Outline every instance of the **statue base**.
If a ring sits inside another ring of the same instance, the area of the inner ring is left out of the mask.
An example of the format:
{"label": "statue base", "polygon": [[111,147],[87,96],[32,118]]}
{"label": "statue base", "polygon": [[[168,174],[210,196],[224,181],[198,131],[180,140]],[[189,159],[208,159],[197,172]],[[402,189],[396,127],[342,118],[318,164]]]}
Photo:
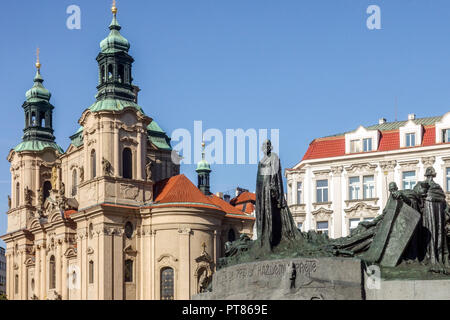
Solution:
{"label": "statue base", "polygon": [[192,300],[316,300],[361,300],[365,298],[363,282],[364,278],[363,265],[359,259],[337,258],[292,258],[294,259],[272,260],[235,265],[219,270],[214,274],[212,284],[213,291],[192,296]]}

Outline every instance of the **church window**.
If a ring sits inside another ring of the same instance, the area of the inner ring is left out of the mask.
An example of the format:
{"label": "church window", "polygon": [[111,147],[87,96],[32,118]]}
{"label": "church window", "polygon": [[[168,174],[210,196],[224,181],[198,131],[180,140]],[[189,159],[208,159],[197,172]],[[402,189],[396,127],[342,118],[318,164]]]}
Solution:
{"label": "church window", "polygon": [[113,77],[113,65],[109,65],[108,68],[108,80],[111,80]]}
{"label": "church window", "polygon": [[52,186],[50,181],[45,181],[44,186],[44,202],[50,195],[50,191],[52,190]]}
{"label": "church window", "polygon": [[15,290],[15,294],[18,294],[19,292],[19,277],[16,273],[15,278],[15,284],[14,282]]}
{"label": "church window", "polygon": [[49,266],[49,289],[55,289],[56,287],[56,270],[55,257],[53,256],[51,256]]}
{"label": "church window", "polygon": [[75,168],[72,173],[72,196],[76,196],[77,192],[78,183],[77,178],[77,172]]}
{"label": "church window", "polygon": [[40,127],[44,128],[46,124],[45,123],[45,114],[44,112],[40,112],[39,117]]}
{"label": "church window", "polygon": [[167,267],[161,270],[160,291],[161,300],[174,300],[174,271],[171,267]]}
{"label": "church window", "polygon": [[91,260],[89,263],[89,284],[93,284],[94,282],[94,262]]}
{"label": "church window", "polygon": [[91,152],[91,174],[92,178],[95,178],[97,176],[96,171],[96,152],[97,151],[93,150]]}
{"label": "church window", "polygon": [[32,126],[36,126],[37,125],[36,118],[36,113],[33,111],[31,114],[31,124]]}
{"label": "church window", "polygon": [[130,283],[133,282],[133,261],[130,259],[129,259],[125,261],[124,279],[124,280],[126,283]]}
{"label": "church window", "polygon": [[132,152],[129,148],[125,148],[123,151],[122,158],[122,166],[123,164],[122,170],[123,174],[123,178],[130,179],[132,179],[132,174],[133,170],[132,165]]}
{"label": "church window", "polygon": [[17,207],[20,206],[20,184],[21,183],[17,182],[16,187],[16,205]]}
{"label": "church window", "polygon": [[125,72],[124,67],[123,65],[119,65],[118,79],[119,83],[123,83],[124,81]]}
{"label": "church window", "polygon": [[101,69],[101,84],[105,83],[106,81],[105,66],[102,66]]}

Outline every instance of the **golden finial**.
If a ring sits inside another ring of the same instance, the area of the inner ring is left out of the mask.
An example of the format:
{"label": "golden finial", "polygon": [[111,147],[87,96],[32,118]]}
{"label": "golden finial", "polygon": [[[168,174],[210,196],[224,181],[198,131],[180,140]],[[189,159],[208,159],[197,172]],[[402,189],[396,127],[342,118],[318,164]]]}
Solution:
{"label": "golden finial", "polygon": [[116,0],[113,0],[113,4],[111,10],[114,15],[116,15],[118,10],[116,6]]}
{"label": "golden finial", "polygon": [[40,50],[38,47],[36,53],[37,58],[36,63],[35,65],[38,70],[40,70],[41,66],[40,59]]}

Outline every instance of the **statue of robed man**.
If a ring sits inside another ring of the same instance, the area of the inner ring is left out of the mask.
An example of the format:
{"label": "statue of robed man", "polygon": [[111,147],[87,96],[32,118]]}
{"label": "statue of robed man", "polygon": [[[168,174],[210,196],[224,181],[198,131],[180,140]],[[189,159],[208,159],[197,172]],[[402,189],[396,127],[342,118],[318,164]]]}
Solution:
{"label": "statue of robed man", "polygon": [[256,188],[256,218],[258,242],[260,246],[272,249],[278,245],[283,240],[294,240],[302,237],[301,232],[297,229],[284,197],[282,176],[280,159],[277,154],[272,152],[272,145],[270,140],[266,140],[263,144],[264,157],[259,163],[258,168]]}

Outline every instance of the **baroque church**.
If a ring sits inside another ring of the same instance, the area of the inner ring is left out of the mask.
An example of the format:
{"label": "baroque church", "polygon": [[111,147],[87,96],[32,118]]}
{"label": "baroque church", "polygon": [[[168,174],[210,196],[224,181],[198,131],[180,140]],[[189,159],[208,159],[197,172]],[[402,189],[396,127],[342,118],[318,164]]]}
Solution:
{"label": "baroque church", "polygon": [[11,165],[11,194],[9,201],[7,234],[1,237],[7,243],[7,295],[9,300],[97,300],[155,300],[189,299],[192,295],[204,291],[209,283],[218,259],[224,254],[225,242],[237,239],[241,233],[252,236],[255,218],[251,214],[211,193],[209,180],[211,169],[204,157],[197,167],[198,181],[197,187],[181,173],[177,154],[172,151],[170,139],[160,127],[138,104],[137,95],[139,88],[133,84],[132,69],[134,60],[129,53],[130,44],[120,33],[121,27],[117,20],[117,7],[112,5],[113,20],[109,27],[110,33],[100,44],[101,50],[97,57],[99,72],[98,92],[94,104],[84,111],[78,121],[80,128],[71,138],[71,143],[66,151],[56,144],[52,120],[54,106],[50,103],[51,93],[44,87],[39,58],[36,64],[37,71],[33,86],[27,93],[23,108],[25,119],[24,140],[10,152],[7,158]]}

